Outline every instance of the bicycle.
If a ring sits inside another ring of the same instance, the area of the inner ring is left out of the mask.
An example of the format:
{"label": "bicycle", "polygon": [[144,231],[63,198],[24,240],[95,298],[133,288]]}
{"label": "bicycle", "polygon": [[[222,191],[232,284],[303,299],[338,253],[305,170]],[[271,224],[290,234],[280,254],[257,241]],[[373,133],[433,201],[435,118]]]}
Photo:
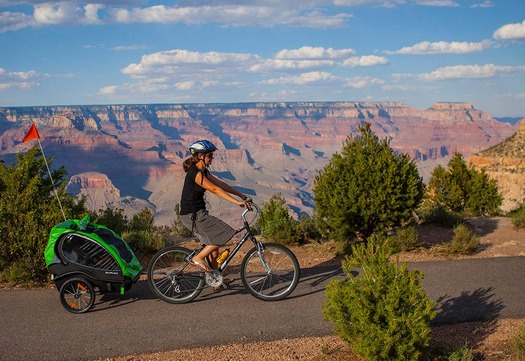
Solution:
{"label": "bicycle", "polygon": [[252,296],[265,301],[276,301],[284,299],[292,293],[298,284],[300,276],[300,267],[297,259],[291,250],[283,245],[275,243],[263,243],[257,240],[246,217],[247,213],[254,209],[257,213],[253,220],[261,213],[261,209],[251,199],[247,199],[251,207],[244,210],[241,215],[243,225],[236,233],[246,232],[223,263],[214,272],[204,272],[193,265],[192,258],[200,252],[202,248],[194,250],[179,246],[167,246],[155,254],[148,265],[147,276],[149,286],[155,295],[162,300],[171,303],[178,304],[191,302],[200,294],[206,284],[211,287],[227,287],[223,282],[223,272],[236,254],[249,239],[254,245],[243,258],[240,271],[240,277],[245,288]]}

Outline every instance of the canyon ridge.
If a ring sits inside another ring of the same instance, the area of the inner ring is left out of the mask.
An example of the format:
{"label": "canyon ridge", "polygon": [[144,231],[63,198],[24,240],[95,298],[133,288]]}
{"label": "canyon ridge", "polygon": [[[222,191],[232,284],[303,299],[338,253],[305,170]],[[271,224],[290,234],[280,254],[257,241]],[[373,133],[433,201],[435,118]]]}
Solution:
{"label": "canyon ridge", "polygon": [[[96,210],[107,207],[122,208],[129,217],[147,206],[151,209],[158,224],[170,224],[175,218],[174,207],[179,202],[183,179],[182,161],[189,155],[186,148],[197,139],[209,139],[219,148],[211,171],[261,204],[277,193],[281,193],[296,217],[314,212],[314,205],[311,190],[315,175],[325,166],[335,152],[340,152],[348,137],[357,135],[359,126],[368,122],[379,139],[388,139],[395,152],[411,155],[426,183],[435,165],[446,165],[454,152],[460,152],[466,159],[479,154],[475,164],[487,167],[491,174],[498,174],[499,155],[505,156],[506,152],[480,153],[503,142],[508,138],[523,133],[524,121],[515,125],[499,121],[468,103],[436,103],[428,109],[413,109],[399,102],[305,102],[283,103],[269,103],[106,105],[72,106],[0,107],[0,159],[11,164],[17,155],[36,145],[36,140],[21,143],[32,122],[36,125],[46,157],[54,159],[53,167],[64,165],[70,178],[68,189],[69,193],[86,195],[88,208]],[[210,212],[234,224],[238,223],[239,209],[210,195],[208,199]],[[504,205],[510,210],[523,196],[523,187],[513,193]],[[517,154],[518,164],[511,163],[523,171],[523,155]]]}

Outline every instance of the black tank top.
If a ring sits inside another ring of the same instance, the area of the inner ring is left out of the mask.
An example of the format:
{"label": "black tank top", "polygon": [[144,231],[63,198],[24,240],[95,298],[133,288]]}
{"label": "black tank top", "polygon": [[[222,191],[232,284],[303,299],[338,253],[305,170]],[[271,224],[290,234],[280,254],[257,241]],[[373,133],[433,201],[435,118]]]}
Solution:
{"label": "black tank top", "polygon": [[[200,171],[196,166],[197,165],[192,165],[186,174],[183,188],[181,197],[180,208],[180,215],[192,214],[198,211],[206,208],[205,200],[204,199],[205,189],[195,182],[195,178]],[[205,178],[208,174],[208,170],[204,169],[202,172]]]}

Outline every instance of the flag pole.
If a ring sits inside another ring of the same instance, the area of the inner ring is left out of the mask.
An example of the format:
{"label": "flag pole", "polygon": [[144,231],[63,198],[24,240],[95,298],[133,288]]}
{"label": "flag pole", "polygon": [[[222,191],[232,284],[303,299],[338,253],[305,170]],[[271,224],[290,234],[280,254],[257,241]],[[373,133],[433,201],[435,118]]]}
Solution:
{"label": "flag pole", "polygon": [[[46,166],[56,197],[57,198],[60,209],[65,221],[67,220],[59,197],[57,188],[55,186],[54,180],[53,180],[47,160],[41,143],[39,135],[36,137],[43,157]],[[33,121],[32,124],[34,125]],[[36,130],[36,125],[35,128]]]}

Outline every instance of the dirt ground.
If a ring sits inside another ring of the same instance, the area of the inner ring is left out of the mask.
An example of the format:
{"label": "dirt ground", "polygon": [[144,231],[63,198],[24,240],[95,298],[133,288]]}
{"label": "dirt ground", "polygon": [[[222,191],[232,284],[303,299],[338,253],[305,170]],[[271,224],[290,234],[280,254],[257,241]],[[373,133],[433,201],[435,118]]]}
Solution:
{"label": "dirt ground", "polygon": [[[115,361],[140,361],[153,360],[157,361],[178,360],[193,361],[210,359],[263,361],[312,360],[316,361],[327,360],[333,361],[352,360],[360,360],[337,335],[331,336],[280,340],[272,342],[241,343],[212,347],[174,351],[144,355],[132,355],[110,360]],[[411,262],[465,258],[525,256],[525,230],[518,231],[513,228],[510,218],[477,218],[469,220],[470,228],[480,239],[480,244],[474,254],[468,256],[446,257],[442,251],[443,244],[451,240],[453,236],[452,230],[430,225],[422,225],[417,228],[421,245],[418,250],[400,254],[399,260]],[[503,319],[495,321],[462,323],[453,325],[446,325],[432,328],[431,349],[442,350],[449,348],[462,346],[466,343],[475,350],[476,359],[489,361],[502,360],[519,360],[515,357],[512,341],[519,327],[525,324],[525,319]],[[321,245],[314,243],[303,247],[292,247],[302,267],[309,267],[330,262],[341,263],[341,259],[333,256],[333,248],[328,244]],[[435,351],[426,360],[440,360],[439,352]]]}

